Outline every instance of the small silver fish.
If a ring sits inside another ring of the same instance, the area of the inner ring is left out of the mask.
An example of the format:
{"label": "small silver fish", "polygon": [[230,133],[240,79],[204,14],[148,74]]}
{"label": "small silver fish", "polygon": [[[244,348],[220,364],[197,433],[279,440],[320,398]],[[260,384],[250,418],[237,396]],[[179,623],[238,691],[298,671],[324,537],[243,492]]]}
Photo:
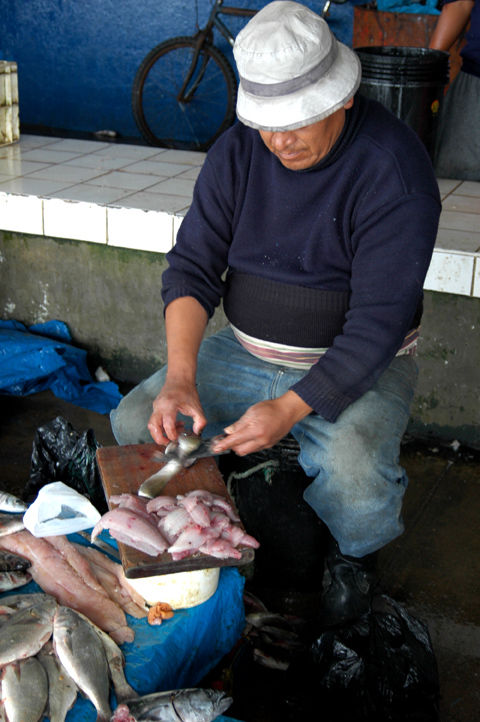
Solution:
{"label": "small silver fish", "polygon": [[43,715],[48,699],[48,682],[46,673],[40,662],[34,656],[6,665],[1,672],[1,680],[2,698],[8,722],[38,722]]}
{"label": "small silver fish", "polygon": [[26,570],[22,571],[6,571],[0,572],[0,592],[3,592],[18,588],[27,584],[32,580],[30,573]]}
{"label": "small silver fish", "polygon": [[77,686],[69,676],[54,653],[52,644],[49,640],[38,653],[37,658],[41,663],[47,673],[49,691],[48,698],[48,704],[45,714],[49,718],[50,722],[64,722],[68,711],[72,708],[77,696]]}
{"label": "small silver fish", "polygon": [[135,722],[148,722],[152,720],[159,722],[210,722],[218,717],[232,704],[233,700],[221,691],[211,689],[187,688],[149,694],[133,700],[128,700],[117,707],[110,722],[132,722],[132,717]]}
{"label": "small silver fish", "polygon": [[0,644],[0,666],[29,657],[35,656],[52,635],[54,614],[57,606],[57,601],[47,595],[43,596],[37,604],[15,612],[1,625]]}
{"label": "small silver fish", "polygon": [[0,549],[0,572],[11,571],[26,571],[31,565],[31,561],[24,557],[15,553],[2,549]]}
{"label": "small silver fish", "polygon": [[0,511],[0,536],[8,535],[24,529],[23,516],[16,514],[6,513]]}
{"label": "small silver fish", "polygon": [[0,511],[14,513],[22,513],[26,511],[29,505],[16,496],[10,493],[0,491]]}
{"label": "small silver fish", "polygon": [[69,607],[59,606],[54,618],[53,633],[53,641],[55,652],[60,662],[76,685],[92,703],[97,711],[97,722],[107,722],[112,714],[109,704],[109,670],[103,644],[96,632],[83,616],[79,614]]}

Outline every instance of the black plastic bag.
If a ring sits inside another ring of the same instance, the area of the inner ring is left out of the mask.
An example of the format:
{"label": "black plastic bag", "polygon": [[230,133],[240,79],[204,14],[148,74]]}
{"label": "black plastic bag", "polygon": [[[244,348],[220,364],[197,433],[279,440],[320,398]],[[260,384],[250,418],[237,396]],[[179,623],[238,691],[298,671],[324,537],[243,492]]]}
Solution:
{"label": "black plastic bag", "polygon": [[36,497],[40,488],[49,483],[57,481],[61,481],[87,498],[102,515],[108,510],[96,460],[96,450],[100,447],[91,428],[79,434],[66,419],[60,416],[49,423],[38,428],[35,433],[31,462],[30,475],[22,495],[25,501],[32,502]]}
{"label": "black plastic bag", "polygon": [[354,624],[322,633],[312,646],[312,667],[318,699],[328,712],[320,718],[325,722],[412,722],[438,722],[439,687],[438,670],[427,625],[409,614],[400,604],[385,595],[380,595],[374,599],[371,612]]}

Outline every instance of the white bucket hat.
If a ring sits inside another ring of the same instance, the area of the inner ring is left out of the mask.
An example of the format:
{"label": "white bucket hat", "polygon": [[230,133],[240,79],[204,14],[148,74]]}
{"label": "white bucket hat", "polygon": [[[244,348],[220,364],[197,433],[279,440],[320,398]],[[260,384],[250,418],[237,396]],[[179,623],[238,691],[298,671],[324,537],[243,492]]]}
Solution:
{"label": "white bucket hat", "polygon": [[305,6],[289,0],[275,0],[258,12],[237,35],[233,50],[240,79],[237,100],[237,115],[240,121],[253,128],[274,131],[293,130],[321,120],[345,105],[358,89],[361,78],[361,65],[358,57],[350,48],[336,40],[325,20]]}

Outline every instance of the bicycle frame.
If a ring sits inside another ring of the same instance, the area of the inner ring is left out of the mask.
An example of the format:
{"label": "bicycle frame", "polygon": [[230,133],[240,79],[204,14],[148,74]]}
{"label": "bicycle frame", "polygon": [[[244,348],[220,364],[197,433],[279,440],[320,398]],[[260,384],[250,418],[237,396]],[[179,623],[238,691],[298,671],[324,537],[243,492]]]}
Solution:
{"label": "bicycle frame", "polygon": [[201,82],[203,78],[206,66],[207,59],[203,58],[201,67],[195,81],[186,93],[186,91],[195,71],[201,49],[206,42],[211,42],[212,32],[214,26],[229,43],[233,48],[234,42],[234,37],[231,32],[219,16],[222,14],[236,16],[251,17],[256,14],[257,10],[253,9],[233,7],[223,5],[224,0],[215,0],[211,10],[206,24],[203,28],[199,29],[195,36],[196,40],[196,45],[190,69],[177,96],[178,103],[188,103]]}

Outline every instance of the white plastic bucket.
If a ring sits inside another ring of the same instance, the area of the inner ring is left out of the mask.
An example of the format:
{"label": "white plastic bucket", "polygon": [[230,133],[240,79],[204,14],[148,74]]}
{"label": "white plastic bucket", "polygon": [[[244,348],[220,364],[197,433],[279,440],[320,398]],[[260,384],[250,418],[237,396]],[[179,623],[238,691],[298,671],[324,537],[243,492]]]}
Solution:
{"label": "white plastic bucket", "polygon": [[160,602],[167,603],[174,609],[190,608],[198,605],[209,599],[215,592],[218,586],[220,568],[212,568],[132,579],[128,579],[129,584],[142,596],[150,606]]}

